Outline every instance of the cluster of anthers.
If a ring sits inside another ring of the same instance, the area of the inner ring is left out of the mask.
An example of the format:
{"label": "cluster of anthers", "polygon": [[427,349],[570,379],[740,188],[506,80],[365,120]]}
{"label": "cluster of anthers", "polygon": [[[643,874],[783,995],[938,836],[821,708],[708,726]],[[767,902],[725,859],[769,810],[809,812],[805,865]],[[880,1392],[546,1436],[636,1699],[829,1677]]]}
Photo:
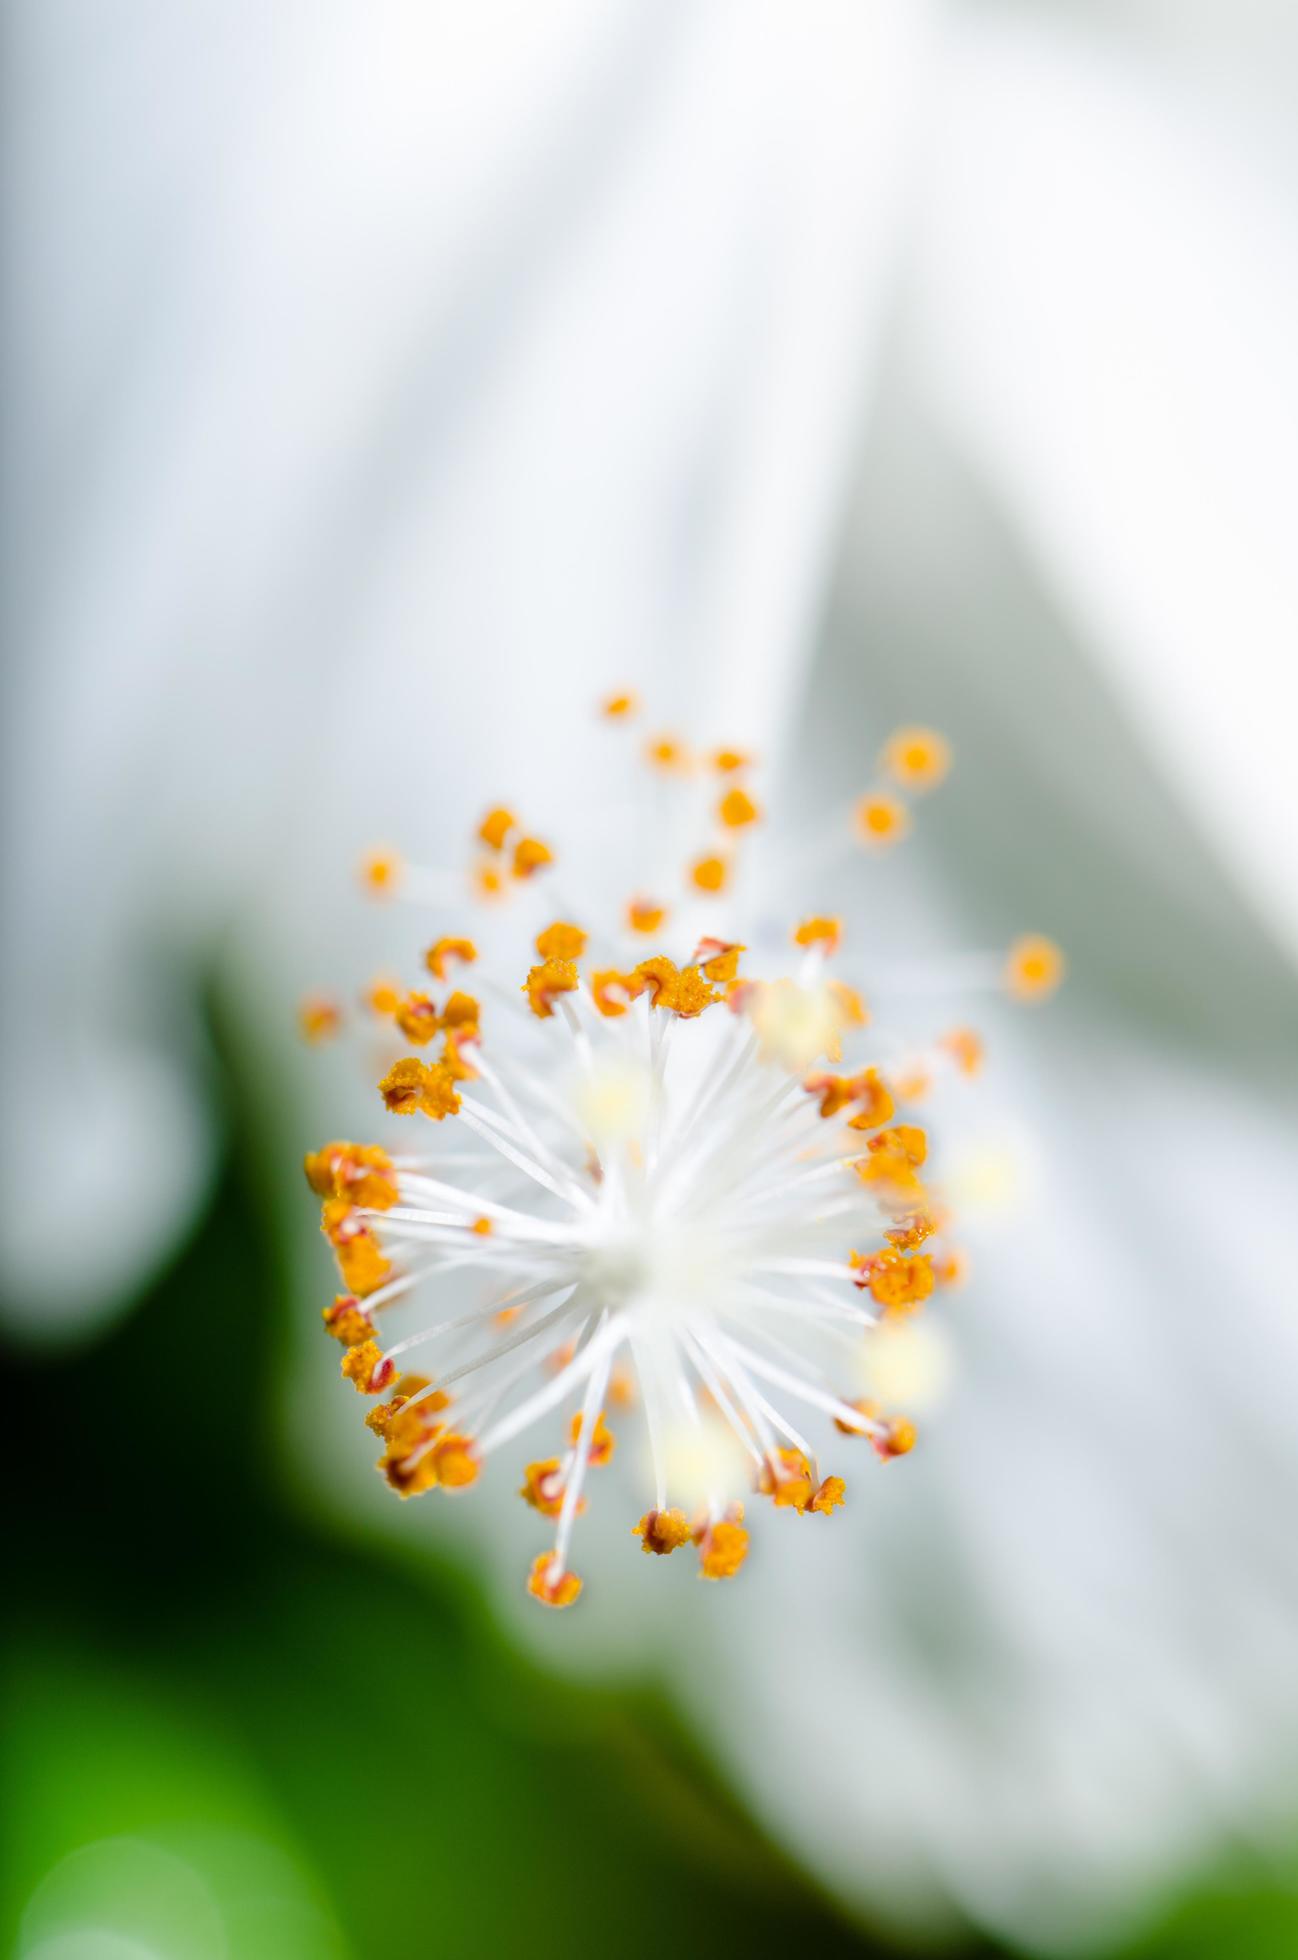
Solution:
{"label": "cluster of anthers", "polygon": [[[568,1606],[583,1587],[568,1558],[589,1479],[615,1452],[609,1414],[643,1407],[654,1501],[633,1527],[644,1552],[662,1556],[693,1545],[704,1579],[734,1576],[749,1551],[743,1498],[752,1491],[801,1516],[828,1516],[845,1501],[844,1478],[825,1473],[801,1423],[868,1444],[885,1461],[910,1452],[916,1431],[904,1412],[860,1391],[862,1352],[964,1274],[946,1203],[927,1175],[927,1137],[910,1107],[945,1073],[976,1073],[982,1044],[967,1027],[871,1055],[866,1001],[835,967],[844,933],[837,916],[794,921],[781,950],[712,935],[706,910],[731,883],[741,846],[761,820],[748,757],[733,749],[697,759],[663,736],[643,750],[651,769],[706,788],[714,835],[680,867],[675,919],[666,898],[630,895],[619,920],[554,918],[545,887],[556,853],[498,806],[478,826],[462,902],[484,905],[530,895],[533,963],[506,981],[488,977],[473,936],[447,933],[427,945],[419,988],[375,982],[366,1005],[416,1052],[394,1053],[378,1087],[387,1111],[459,1131],[452,1148],[404,1155],[377,1146],[333,1141],[305,1159],[346,1290],[323,1312],[327,1331],[343,1344],[342,1375],[375,1402],[364,1419],[384,1446],[378,1467],[400,1497],[468,1486],[513,1439],[553,1419],[553,1452],[526,1463],[520,1495],[555,1531],[530,1568],[529,1591],[548,1606]],[[887,846],[909,827],[909,798],[938,784],[950,764],[943,739],[914,727],[891,738],[853,820],[859,843]],[[1057,948],[1031,937],[995,963],[994,983],[1025,999],[1049,993],[1063,972]],[[367,860],[363,879],[373,895],[426,895],[434,878],[385,851]],[[303,1005],[303,1032],[317,1040],[337,1029],[341,1010],[317,998]],[[630,723],[637,704],[623,693],[602,705],[610,722]]]}

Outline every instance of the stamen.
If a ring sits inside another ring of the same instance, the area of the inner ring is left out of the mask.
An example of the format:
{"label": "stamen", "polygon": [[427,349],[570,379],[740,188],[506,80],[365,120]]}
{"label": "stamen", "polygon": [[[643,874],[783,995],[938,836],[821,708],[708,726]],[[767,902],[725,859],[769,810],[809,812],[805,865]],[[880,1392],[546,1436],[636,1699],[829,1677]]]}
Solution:
{"label": "stamen", "polygon": [[[828,909],[800,918],[782,960],[766,923],[748,918],[735,874],[743,852],[766,848],[751,756],[736,747],[694,753],[678,735],[655,736],[644,751],[660,782],[647,829],[664,862],[619,871],[612,890],[637,894],[611,910],[534,884],[556,853],[503,804],[488,809],[474,829],[466,863],[439,872],[375,851],[361,873],[371,893],[442,907],[526,902],[536,965],[500,970],[489,939],[457,931],[420,939],[426,991],[377,978],[363,1003],[420,1050],[391,1063],[378,1086],[391,1114],[460,1120],[460,1147],[439,1128],[411,1155],[335,1140],[308,1154],[303,1165],[343,1280],[322,1320],[385,1448],[378,1468],[401,1498],[477,1484],[499,1450],[559,1411],[560,1431],[526,1463],[520,1496],[556,1533],[532,1564],[527,1590],[542,1604],[563,1609],[583,1590],[567,1559],[594,1469],[620,1483],[629,1471],[604,1410],[642,1410],[654,1469],[628,1510],[643,1551],[662,1558],[692,1542],[705,1580],[734,1576],[749,1551],[742,1496],[750,1477],[781,1509],[826,1516],[844,1505],[844,1480],[820,1474],[817,1431],[865,1438],[883,1461],[909,1453],[926,1394],[937,1394],[944,1350],[930,1319],[968,1268],[948,1210],[960,1181],[927,1186],[928,1139],[907,1104],[929,1095],[940,1127],[944,1094],[983,1067],[982,1041],[970,1027],[913,1035],[894,999],[891,1029],[871,1031],[863,996],[833,969],[845,922]],[[910,726],[884,744],[878,776],[857,803],[787,852],[804,892],[852,842],[891,846],[909,829],[911,803],[949,770],[950,748],[933,730]],[[1045,997],[1064,975],[1058,947],[1033,934],[1003,956],[983,951],[909,969],[893,956],[894,929],[885,921],[868,977],[912,1003],[934,993],[999,987],[1026,1001]],[[309,1039],[342,1032],[342,1010],[321,994],[302,1018]],[[658,891],[671,864],[685,867],[679,938]],[[626,689],[600,703],[603,720],[631,721],[639,705]],[[768,862],[745,880],[779,918]],[[419,1349],[426,1373],[400,1373]],[[472,994],[451,984],[473,965]],[[704,848],[686,863],[682,837]]]}

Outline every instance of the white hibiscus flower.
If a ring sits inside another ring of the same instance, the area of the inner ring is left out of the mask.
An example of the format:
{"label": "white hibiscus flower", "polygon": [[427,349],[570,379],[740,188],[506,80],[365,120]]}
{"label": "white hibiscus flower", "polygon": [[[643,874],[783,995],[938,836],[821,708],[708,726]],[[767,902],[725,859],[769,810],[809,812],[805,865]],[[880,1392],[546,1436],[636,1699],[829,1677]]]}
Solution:
{"label": "white hibiscus flower", "polygon": [[[1291,765],[1296,423],[1292,8],[759,5],[293,9],[145,4],[118,7],[107,49],[73,0],[12,9],[11,456],[11,879],[5,954],[9,1275],[30,1335],[121,1300],[199,1201],[212,1148],[201,1115],[201,1050],[177,976],[217,948],[273,1083],[284,1156],[338,1120],[346,1070],[298,1081],[281,1032],[303,987],[337,970],[340,878],[362,835],[397,834],[431,861],[449,859],[485,766],[541,820],[554,740],[614,671],[684,722],[762,752],[791,803],[833,804],[898,720],[948,728],[961,765],[906,861],[842,893],[843,913],[885,905],[917,957],[1001,941],[1027,917],[1069,946],[1074,977],[1051,1020],[988,1025],[998,1115],[968,1144],[971,1191],[1027,1194],[1007,1236],[986,1215],[946,1407],[881,1503],[837,1515],[845,1558],[788,1518],[787,1556],[751,1559],[741,1587],[650,1586],[650,1559],[561,1617],[514,1603],[534,1516],[514,1502],[488,1532],[445,1510],[502,1576],[500,1609],[565,1665],[660,1672],[758,1810],[844,1897],[914,1917],[965,1913],[1045,1948],[1137,1909],[1222,1836],[1267,1838],[1294,1802],[1292,1315],[1294,776]],[[318,1438],[319,1337],[303,1350],[294,1436]],[[400,948],[350,947],[357,983]],[[315,1251],[302,1278],[302,1325],[314,1313]],[[53,1054],[76,1105],[50,1096]]]}

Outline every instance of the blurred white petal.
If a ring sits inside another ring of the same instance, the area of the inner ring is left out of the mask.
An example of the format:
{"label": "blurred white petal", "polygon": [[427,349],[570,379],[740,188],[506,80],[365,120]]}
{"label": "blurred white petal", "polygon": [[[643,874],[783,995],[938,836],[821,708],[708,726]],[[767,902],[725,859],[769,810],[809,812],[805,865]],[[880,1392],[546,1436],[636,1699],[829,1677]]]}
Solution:
{"label": "blurred white petal", "polygon": [[[321,976],[340,873],[372,830],[444,850],[468,800],[551,782],[547,740],[613,681],[646,679],[658,711],[722,738],[772,747],[783,725],[823,581],[892,241],[909,96],[930,10],[905,4],[651,6],[313,7],[207,7],[190,16],[135,0],[94,62],[77,4],[19,8],[11,59],[15,203],[7,244],[14,293],[11,569],[10,835],[31,840],[7,872],[22,932],[6,936],[5,1000],[10,1053],[54,1053],[70,1021],[85,1030],[87,1093],[113,1100],[119,1158],[85,1157],[76,1199],[97,1225],[101,1264],[45,1256],[68,1196],[51,1173],[35,1177],[9,1268],[32,1328],[96,1313],[111,1276],[158,1252],[195,1203],[204,1155],[159,963],[180,969],[262,888],[292,991]],[[151,1032],[178,1081],[165,1105],[110,1050],[143,994],[163,996]],[[14,1074],[4,1112],[6,1158],[29,1164],[45,1125],[38,1077]],[[151,1150],[166,1160],[145,1239],[119,1202],[123,1166]]]}
{"label": "blurred white petal", "polygon": [[1298,881],[1293,862],[1298,796],[1292,749],[1298,706],[1298,558],[1292,542],[1298,468],[1298,167],[1276,170],[1242,107],[1226,108],[1201,85],[1043,21],[1036,29],[983,27],[955,40],[941,105],[921,303],[927,374],[953,424],[1001,493],[1186,808],[1261,914],[1298,952]]}

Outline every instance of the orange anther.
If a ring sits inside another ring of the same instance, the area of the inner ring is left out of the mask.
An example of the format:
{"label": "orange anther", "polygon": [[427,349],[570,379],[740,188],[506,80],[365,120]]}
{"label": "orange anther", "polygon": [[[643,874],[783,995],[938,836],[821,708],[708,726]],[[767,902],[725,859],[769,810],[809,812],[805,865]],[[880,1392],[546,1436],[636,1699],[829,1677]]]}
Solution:
{"label": "orange anther", "polygon": [[592,999],[598,1011],[607,1018],[617,1018],[625,1014],[629,1006],[643,990],[643,984],[634,973],[622,973],[615,969],[594,971],[589,977],[588,983]]}
{"label": "orange anther", "polygon": [[433,1445],[430,1454],[438,1483],[444,1488],[450,1489],[466,1487],[476,1481],[480,1474],[481,1466],[470,1437],[448,1430]]}
{"label": "orange anther", "polygon": [[680,1509],[655,1510],[645,1513],[633,1529],[633,1534],[641,1538],[643,1551],[661,1556],[668,1555],[692,1540],[692,1528],[684,1513]]}
{"label": "orange anther", "polygon": [[398,888],[404,869],[402,858],[394,850],[385,847],[373,850],[364,858],[359,868],[360,881],[370,895],[377,897],[388,897]]}
{"label": "orange anther", "polygon": [[468,1031],[477,1029],[481,1011],[479,1002],[476,998],[462,991],[453,991],[442,1009],[441,1022],[444,1029],[451,1030],[464,1030],[468,1039]]}
{"label": "orange anther", "polygon": [[507,835],[517,824],[517,818],[508,808],[497,806],[488,811],[479,826],[477,833],[478,839],[492,850],[498,851],[502,849]]}
{"label": "orange anther", "polygon": [[568,959],[549,959],[531,968],[522,989],[527,995],[533,1013],[539,1018],[551,1018],[554,1011],[553,1002],[559,995],[575,991],[579,984],[578,970],[574,962]]}
{"label": "orange anther", "polygon": [[739,829],[758,821],[762,813],[760,807],[744,789],[736,787],[728,791],[718,804],[717,813],[718,819],[726,828]]}
{"label": "orange anther", "polygon": [[430,1386],[426,1378],[416,1374],[400,1377],[391,1400],[368,1411],[364,1419],[367,1427],[404,1453],[437,1432],[436,1416],[449,1405],[449,1398],[442,1390],[422,1394]]}
{"label": "orange anther", "polygon": [[476,961],[478,955],[474,942],[464,937],[441,937],[429,947],[424,956],[426,968],[439,980],[446,980],[448,963],[453,960],[466,964]]}
{"label": "orange anther", "polygon": [[688,750],[676,737],[663,735],[648,741],[645,750],[646,759],[653,767],[665,773],[687,771],[690,766],[690,758]]}
{"label": "orange anther", "polygon": [[552,1458],[530,1462],[524,1471],[525,1480],[518,1493],[534,1509],[546,1516],[557,1517],[562,1506],[564,1488],[559,1458]]}
{"label": "orange anther", "polygon": [[833,1418],[835,1428],[842,1434],[850,1436],[867,1435],[877,1421],[878,1412],[876,1404],[868,1400],[858,1399],[848,1403],[847,1406],[857,1411],[862,1419],[859,1423],[853,1423],[837,1415]]}
{"label": "orange anther", "polygon": [[927,1137],[924,1130],[914,1125],[903,1124],[891,1127],[870,1138],[867,1147],[873,1153],[898,1153],[916,1169],[924,1164],[927,1154]]}
{"label": "orange anther", "polygon": [[888,1088],[875,1068],[869,1067],[851,1079],[849,1086],[854,1107],[852,1116],[848,1120],[848,1126],[857,1131],[873,1130],[888,1122],[895,1112],[895,1106]]}
{"label": "orange anther", "polygon": [[1041,1000],[1054,992],[1064,978],[1066,967],[1063,954],[1055,942],[1038,935],[1025,935],[1014,942],[1007,955],[1004,973],[1004,985],[1016,999],[1023,1001]]}
{"label": "orange anther", "polygon": [[304,1168],[309,1186],[320,1196],[346,1199],[352,1204],[378,1210],[388,1209],[397,1202],[398,1195],[395,1177],[390,1158],[381,1148],[338,1141],[324,1146],[304,1159]]}
{"label": "orange anther", "polygon": [[913,792],[925,792],[937,786],[949,771],[951,760],[951,747],[942,735],[928,728],[913,726],[899,729],[889,738],[882,755],[883,765],[896,782]]}
{"label": "orange anther", "polygon": [[445,1031],[442,1055],[442,1062],[454,1082],[476,1080],[479,1073],[466,1053],[466,1049],[478,1045],[480,1041],[479,1031],[475,1023],[469,1023],[462,1026],[449,1028]]}
{"label": "orange anther", "polygon": [[365,1394],[378,1394],[396,1379],[396,1367],[389,1357],[383,1355],[376,1342],[368,1340],[347,1349],[341,1360],[341,1371],[344,1378],[352,1381],[358,1392]]}
{"label": "orange anther", "polygon": [[794,943],[805,948],[817,947],[827,955],[831,955],[837,950],[841,939],[842,921],[839,917],[815,916],[801,922],[794,931],[792,937]]}
{"label": "orange anther", "polygon": [[719,893],[726,887],[730,867],[725,859],[712,852],[695,860],[690,867],[689,878],[697,889],[710,893]]}
{"label": "orange anther", "polygon": [[649,936],[659,930],[667,918],[667,908],[645,897],[631,900],[626,909],[626,923],[631,930]]}
{"label": "orange anther", "polygon": [[650,993],[651,1006],[672,1012],[684,1019],[695,1018],[706,1008],[722,998],[721,992],[711,986],[697,966],[691,965],[679,971],[667,956],[657,955],[639,964],[635,970],[636,977]]}
{"label": "orange anther", "polygon": [[824,1479],[813,1493],[806,1508],[809,1513],[828,1514],[845,1502],[845,1480],[837,1476],[831,1476]]}
{"label": "orange anther", "polygon": [[543,841],[533,837],[524,837],[517,842],[514,848],[512,866],[514,878],[527,879],[554,861],[553,853]]}
{"label": "orange anther", "polygon": [[370,982],[362,997],[363,1003],[371,1013],[381,1018],[394,1018],[402,997],[399,983],[386,976],[378,976]]}
{"label": "orange anther", "polygon": [[651,1006],[671,1006],[679,981],[679,971],[674,962],[664,955],[656,955],[642,962],[635,969],[635,977],[640,983],[639,991],[648,991]]}
{"label": "orange anther", "polygon": [[298,1024],[302,1037],[314,1046],[336,1037],[342,1025],[342,1013],[337,1003],[326,996],[314,994],[303,998],[298,1009]]}
{"label": "orange anther", "polygon": [[789,1507],[805,1512],[815,1488],[807,1458],[801,1451],[783,1447],[764,1459],[759,1475],[757,1487],[762,1494],[771,1496],[777,1507]]}
{"label": "orange anther", "polygon": [[871,793],[861,798],[856,805],[856,823],[858,834],[863,842],[875,847],[883,847],[899,841],[908,832],[910,820],[904,805],[892,796],[880,793]]}
{"label": "orange anther", "polygon": [[436,1006],[430,997],[411,991],[398,1005],[395,1016],[397,1025],[409,1040],[419,1045],[424,1045],[434,1037],[439,1030],[440,1020]]}
{"label": "orange anther", "polygon": [[893,1247],[900,1252],[916,1251],[939,1229],[939,1220],[933,1213],[921,1210],[910,1214],[892,1228],[887,1230],[884,1235]]}
{"label": "orange anther", "polygon": [[819,1099],[819,1114],[826,1119],[832,1118],[852,1102],[853,1079],[826,1071],[807,1076],[803,1085],[807,1093]]}
{"label": "orange anther", "polygon": [[886,1461],[909,1453],[914,1447],[916,1440],[916,1430],[914,1424],[906,1418],[896,1416],[886,1423],[880,1433],[871,1438],[872,1444],[881,1459]]}
{"label": "orange anther", "polygon": [[329,1307],[322,1309],[323,1321],[328,1332],[346,1347],[359,1346],[372,1337],[373,1327],[369,1316],[354,1295],[339,1295]]}
{"label": "orange anther", "polygon": [[932,1259],[928,1254],[904,1255],[892,1245],[863,1257],[853,1252],[849,1262],[857,1273],[857,1287],[868,1287],[872,1297],[886,1314],[895,1316],[914,1310],[933,1293],[935,1281]]}
{"label": "orange anther", "polygon": [[578,926],[560,920],[539,933],[534,944],[542,960],[552,960],[575,961],[581,958],[585,950],[589,935]]}
{"label": "orange anther", "polygon": [[[601,1467],[609,1461],[616,1446],[616,1438],[607,1426],[603,1411],[596,1418],[590,1437],[587,1458],[590,1467]],[[581,1415],[576,1413],[571,1420],[570,1439],[574,1450],[581,1447]]]}
{"label": "orange anther", "polygon": [[571,1605],[581,1592],[583,1583],[577,1575],[561,1566],[555,1554],[546,1552],[539,1555],[533,1563],[527,1584],[527,1591],[547,1606],[561,1608]]}
{"label": "orange anther", "polygon": [[883,1151],[876,1154],[856,1159],[851,1166],[858,1177],[872,1192],[882,1207],[893,1212],[913,1210],[921,1206],[925,1198],[925,1188],[908,1159],[901,1152]]}
{"label": "orange anther", "polygon": [[333,1247],[344,1284],[352,1295],[363,1297],[377,1290],[391,1271],[390,1262],[383,1256],[377,1239],[362,1216],[347,1199],[330,1198],[322,1207],[322,1231]]}
{"label": "orange anther", "polygon": [[631,718],[638,710],[638,700],[634,693],[626,691],[606,696],[600,704],[600,712],[604,718],[614,720]]}
{"label": "orange anther", "polygon": [[460,1109],[460,1098],[455,1088],[453,1072],[445,1063],[425,1064],[416,1057],[407,1057],[395,1063],[378,1085],[389,1112],[402,1115],[421,1113],[437,1122]]}
{"label": "orange anther", "polygon": [[725,942],[713,937],[707,937],[700,941],[693,954],[693,963],[699,966],[707,979],[719,985],[727,985],[736,978],[739,956],[747,949],[743,944],[735,942]]}
{"label": "orange anther", "polygon": [[749,1547],[749,1534],[741,1524],[730,1519],[722,1519],[708,1525],[696,1535],[700,1556],[700,1576],[708,1580],[719,1580],[734,1576],[745,1560]]}

